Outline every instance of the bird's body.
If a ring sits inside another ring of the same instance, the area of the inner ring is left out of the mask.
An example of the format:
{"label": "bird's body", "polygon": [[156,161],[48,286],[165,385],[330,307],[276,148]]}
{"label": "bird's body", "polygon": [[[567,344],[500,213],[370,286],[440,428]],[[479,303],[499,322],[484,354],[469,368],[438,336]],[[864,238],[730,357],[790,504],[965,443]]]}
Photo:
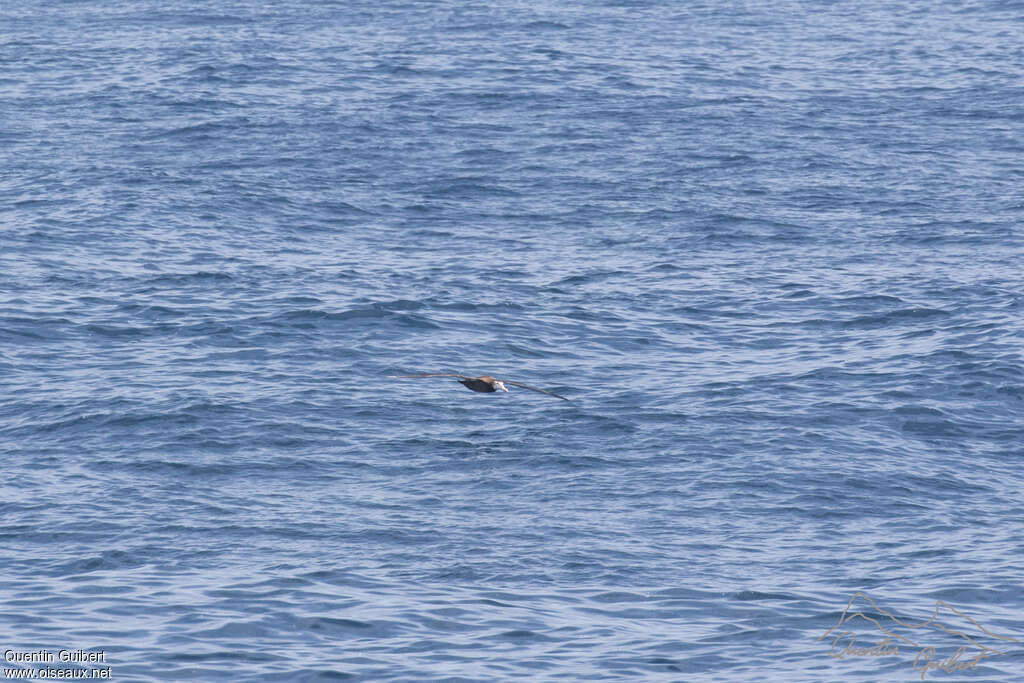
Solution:
{"label": "bird's body", "polygon": [[413,378],[436,377],[457,377],[459,382],[472,391],[486,393],[501,391],[508,392],[507,384],[550,395],[563,400],[569,399],[549,391],[514,381],[506,380],[500,380],[488,375],[476,377],[455,373],[429,373],[425,374],[396,376],[388,376],[392,378]]}
{"label": "bird's body", "polygon": [[501,382],[490,376],[483,376],[475,378],[463,378],[458,381],[468,388],[473,391],[485,393],[490,392],[495,392],[499,390],[508,391],[503,382]]}

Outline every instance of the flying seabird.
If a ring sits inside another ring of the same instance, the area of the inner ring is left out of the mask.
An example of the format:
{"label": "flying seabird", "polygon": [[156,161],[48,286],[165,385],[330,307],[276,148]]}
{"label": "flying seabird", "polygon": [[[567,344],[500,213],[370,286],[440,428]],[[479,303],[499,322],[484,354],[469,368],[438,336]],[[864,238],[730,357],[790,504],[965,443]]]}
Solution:
{"label": "flying seabird", "polygon": [[499,380],[489,375],[474,377],[456,373],[431,373],[427,374],[392,376],[388,378],[413,378],[436,377],[459,377],[458,381],[472,391],[483,392],[509,391],[505,384],[516,386],[555,397],[564,400],[571,400],[565,397],[549,391],[511,380]]}

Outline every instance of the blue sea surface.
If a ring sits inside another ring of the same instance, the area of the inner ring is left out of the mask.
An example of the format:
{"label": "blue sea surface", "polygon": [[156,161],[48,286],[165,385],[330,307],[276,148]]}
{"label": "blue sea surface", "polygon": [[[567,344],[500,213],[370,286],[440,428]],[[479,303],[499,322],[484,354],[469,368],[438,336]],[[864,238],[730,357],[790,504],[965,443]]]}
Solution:
{"label": "blue sea surface", "polygon": [[[1019,0],[780,2],[345,0],[36,1],[0,4],[0,646],[5,679],[44,666],[104,670],[113,681],[326,680],[1024,681],[1024,5]],[[526,390],[472,394],[451,378],[389,379],[389,375],[448,372],[495,376],[551,390],[570,402]],[[61,651],[91,653],[94,662],[63,664]]]}

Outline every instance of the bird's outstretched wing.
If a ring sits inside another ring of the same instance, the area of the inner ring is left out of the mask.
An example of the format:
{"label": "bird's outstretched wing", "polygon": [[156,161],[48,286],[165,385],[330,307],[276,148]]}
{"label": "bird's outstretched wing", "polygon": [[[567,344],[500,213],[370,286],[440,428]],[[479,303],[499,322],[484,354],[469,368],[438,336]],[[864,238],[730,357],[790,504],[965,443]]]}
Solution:
{"label": "bird's outstretched wing", "polygon": [[436,377],[457,377],[467,379],[472,379],[472,377],[466,375],[455,373],[429,373],[427,374],[406,375],[390,376],[386,376],[389,378],[413,378]]}
{"label": "bird's outstretched wing", "polygon": [[537,392],[550,395],[563,400],[570,400],[570,399],[552,392],[515,381],[506,380],[502,380],[505,384],[509,384]]}

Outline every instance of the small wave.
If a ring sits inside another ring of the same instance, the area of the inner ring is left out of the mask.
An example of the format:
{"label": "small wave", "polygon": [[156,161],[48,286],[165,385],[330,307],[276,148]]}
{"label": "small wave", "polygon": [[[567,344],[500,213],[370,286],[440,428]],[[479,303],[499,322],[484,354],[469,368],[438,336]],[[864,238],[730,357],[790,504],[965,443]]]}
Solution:
{"label": "small wave", "polygon": [[528,31],[556,31],[569,30],[569,26],[562,23],[549,21],[540,20],[536,21],[528,22],[521,27]]}

